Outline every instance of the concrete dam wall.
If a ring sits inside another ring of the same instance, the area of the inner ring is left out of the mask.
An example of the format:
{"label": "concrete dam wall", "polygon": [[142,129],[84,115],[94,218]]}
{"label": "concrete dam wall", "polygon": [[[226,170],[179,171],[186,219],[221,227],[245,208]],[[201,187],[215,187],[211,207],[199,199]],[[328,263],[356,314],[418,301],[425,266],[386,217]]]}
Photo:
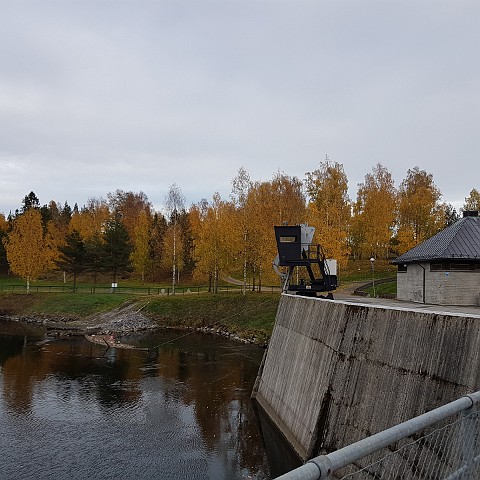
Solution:
{"label": "concrete dam wall", "polygon": [[286,295],[282,295],[274,328],[263,368],[259,375],[253,396],[303,460],[325,452],[330,452],[451,401],[467,393],[480,389],[480,315],[465,316],[382,306],[367,305]]}

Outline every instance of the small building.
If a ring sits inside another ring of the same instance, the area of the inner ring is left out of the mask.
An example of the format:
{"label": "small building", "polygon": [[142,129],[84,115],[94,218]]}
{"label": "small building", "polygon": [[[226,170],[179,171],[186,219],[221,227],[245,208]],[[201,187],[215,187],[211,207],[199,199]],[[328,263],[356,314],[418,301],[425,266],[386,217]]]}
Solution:
{"label": "small building", "polygon": [[478,211],[465,211],[462,218],[442,231],[398,257],[392,263],[397,265],[397,299],[422,303],[445,305],[480,305],[480,219]]}

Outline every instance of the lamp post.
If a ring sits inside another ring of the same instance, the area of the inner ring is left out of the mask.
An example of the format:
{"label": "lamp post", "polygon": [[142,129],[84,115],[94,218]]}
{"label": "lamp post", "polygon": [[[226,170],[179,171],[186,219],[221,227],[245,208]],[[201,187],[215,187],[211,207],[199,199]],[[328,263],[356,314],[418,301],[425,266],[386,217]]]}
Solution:
{"label": "lamp post", "polygon": [[375,287],[375,283],[374,266],[375,258],[373,257],[370,258],[372,273],[372,279],[373,291],[373,295],[374,299],[376,296]]}

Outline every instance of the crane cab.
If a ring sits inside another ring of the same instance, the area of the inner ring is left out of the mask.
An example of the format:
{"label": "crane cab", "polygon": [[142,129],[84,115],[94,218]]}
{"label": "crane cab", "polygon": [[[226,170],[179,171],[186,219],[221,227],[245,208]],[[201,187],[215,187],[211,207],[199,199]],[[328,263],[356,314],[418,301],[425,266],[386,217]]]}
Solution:
{"label": "crane cab", "polygon": [[[330,292],[336,289],[337,285],[337,275],[336,260],[330,259],[326,259],[323,250],[320,245],[312,245],[315,228],[307,225],[283,225],[274,227],[278,253],[274,263],[274,267],[288,267],[288,273],[282,274],[283,284],[283,291],[296,292],[297,294],[309,296],[317,296],[317,292]],[[309,281],[303,281],[298,284],[291,284],[292,275],[296,267],[305,268],[308,274]],[[334,298],[330,294],[328,298]]]}

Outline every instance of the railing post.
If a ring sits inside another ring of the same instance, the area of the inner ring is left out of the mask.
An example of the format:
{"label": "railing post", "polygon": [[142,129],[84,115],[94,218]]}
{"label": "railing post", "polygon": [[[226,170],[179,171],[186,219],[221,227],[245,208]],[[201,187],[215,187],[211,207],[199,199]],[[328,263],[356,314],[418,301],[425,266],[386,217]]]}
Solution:
{"label": "railing post", "polygon": [[473,405],[471,407],[466,409],[461,412],[462,419],[461,424],[461,430],[463,449],[463,460],[466,469],[464,472],[466,478],[474,478],[475,454],[476,431],[477,417],[475,414],[476,410]]}

